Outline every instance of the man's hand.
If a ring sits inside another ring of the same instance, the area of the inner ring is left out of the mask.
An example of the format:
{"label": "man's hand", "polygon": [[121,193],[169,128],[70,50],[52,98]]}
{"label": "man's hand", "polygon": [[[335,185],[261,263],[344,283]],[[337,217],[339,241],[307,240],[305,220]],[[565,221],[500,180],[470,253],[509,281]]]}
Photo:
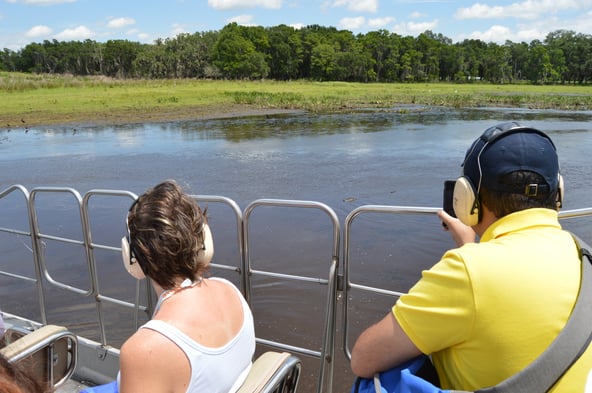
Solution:
{"label": "man's hand", "polygon": [[472,227],[470,227],[464,224],[458,219],[451,216],[441,209],[438,213],[438,216],[441,220],[446,231],[450,232],[453,239],[459,248],[466,243],[474,243],[476,238],[476,234]]}

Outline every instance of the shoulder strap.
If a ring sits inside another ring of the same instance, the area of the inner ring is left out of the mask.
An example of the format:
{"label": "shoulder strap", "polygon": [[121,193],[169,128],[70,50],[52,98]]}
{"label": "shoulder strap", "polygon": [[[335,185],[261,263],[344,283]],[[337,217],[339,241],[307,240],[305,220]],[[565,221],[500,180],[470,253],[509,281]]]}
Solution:
{"label": "shoulder strap", "polygon": [[592,339],[592,326],[590,322],[592,316],[592,261],[591,248],[576,236],[572,234],[578,246],[582,263],[582,269],[580,291],[573,310],[565,326],[556,338],[542,354],[523,370],[493,387],[478,390],[479,393],[494,393],[511,392],[516,393],[547,392],[564,374],[587,349]]}

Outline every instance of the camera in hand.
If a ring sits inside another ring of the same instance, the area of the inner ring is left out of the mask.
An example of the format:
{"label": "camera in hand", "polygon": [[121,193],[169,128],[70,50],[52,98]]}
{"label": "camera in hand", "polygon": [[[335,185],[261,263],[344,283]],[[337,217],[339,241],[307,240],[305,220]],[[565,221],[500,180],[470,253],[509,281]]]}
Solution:
{"label": "camera in hand", "polygon": [[451,216],[456,217],[453,206],[453,199],[454,189],[456,181],[454,180],[444,180],[443,201],[443,210]]}

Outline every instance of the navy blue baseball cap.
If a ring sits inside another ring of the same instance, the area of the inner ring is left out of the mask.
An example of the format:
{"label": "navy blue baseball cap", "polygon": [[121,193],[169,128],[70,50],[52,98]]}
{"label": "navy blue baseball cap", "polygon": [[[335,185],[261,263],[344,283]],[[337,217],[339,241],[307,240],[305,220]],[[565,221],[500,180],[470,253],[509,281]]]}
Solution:
{"label": "navy blue baseball cap", "polygon": [[[529,196],[545,195],[559,188],[559,164],[555,146],[551,139],[544,133],[537,129],[523,126],[515,122],[497,124],[487,129],[471,146],[467,151],[463,165],[463,175],[469,178],[478,193],[481,187],[494,191],[500,191],[520,194],[524,193]],[[545,184],[503,184],[500,178],[516,171],[529,171],[539,174],[544,180]]]}

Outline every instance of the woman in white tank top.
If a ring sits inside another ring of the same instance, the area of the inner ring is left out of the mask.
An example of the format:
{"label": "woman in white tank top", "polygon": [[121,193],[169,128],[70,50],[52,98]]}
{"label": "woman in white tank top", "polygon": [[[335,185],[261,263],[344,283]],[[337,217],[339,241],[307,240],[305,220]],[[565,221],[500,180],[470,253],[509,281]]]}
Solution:
{"label": "woman in white tank top", "polygon": [[174,181],[166,181],[145,192],[132,206],[128,214],[128,236],[121,240],[124,263],[129,273],[139,279],[147,276],[159,298],[153,318],[128,339],[121,348],[119,389],[120,393],[141,392],[235,392],[243,382],[250,369],[255,347],[254,327],[252,313],[238,289],[226,279],[204,277],[213,255],[213,241],[206,217],[193,198],[184,193]]}

